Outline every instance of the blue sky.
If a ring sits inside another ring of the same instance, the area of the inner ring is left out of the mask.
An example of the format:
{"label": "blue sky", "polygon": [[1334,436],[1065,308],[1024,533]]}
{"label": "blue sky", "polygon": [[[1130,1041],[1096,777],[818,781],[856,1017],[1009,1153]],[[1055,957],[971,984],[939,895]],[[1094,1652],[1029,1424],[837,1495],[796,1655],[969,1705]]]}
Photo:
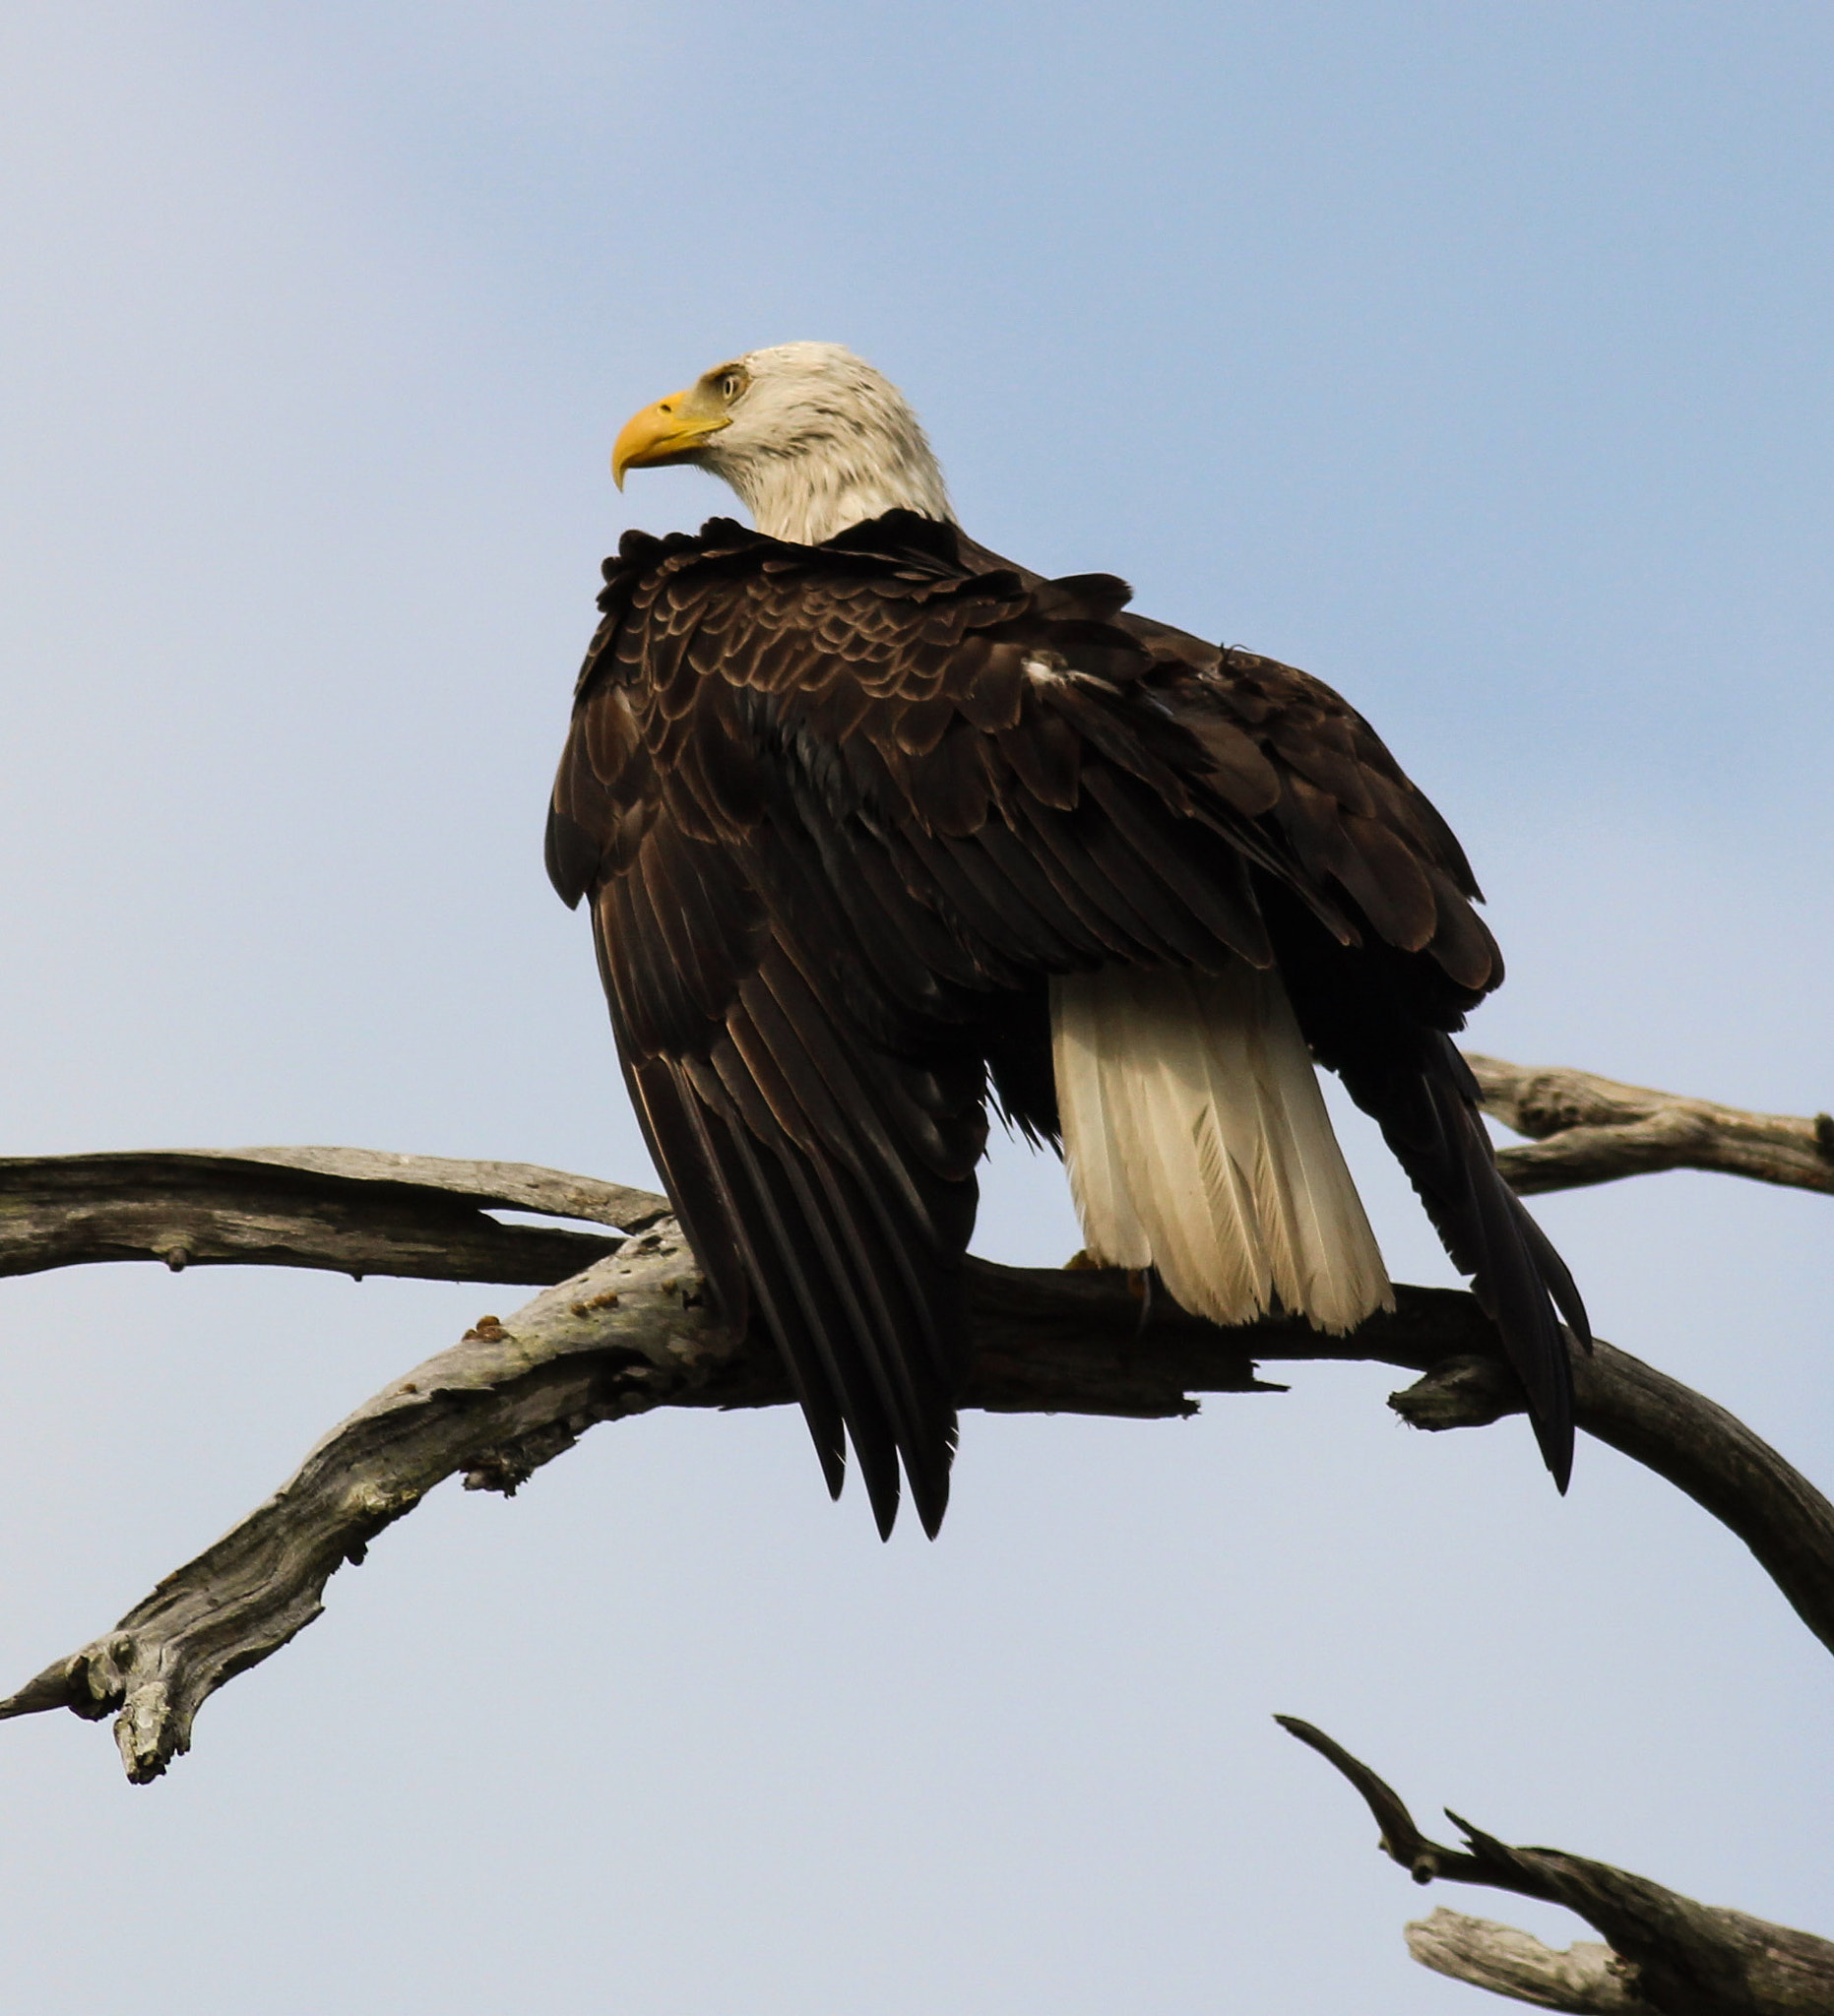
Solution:
{"label": "blue sky", "polygon": [[[625,524],[690,525],[730,500],[688,470],[608,482],[607,446],[627,412],[737,348],[803,336],[851,342],[912,394],[975,535],[1042,569],[1120,571],[1152,613],[1307,665],[1362,706],[1466,839],[1512,967],[1477,1045],[1796,1112],[1827,1106],[1829,804],[1831,20],[1812,6],[780,7],[59,4],[0,23],[0,213],[13,250],[0,500],[0,923],[9,962],[0,1131],[7,1152],[302,1140],[539,1161],[643,1181],[582,926],[545,888],[538,832],[601,556]],[[860,1503],[830,1507],[788,1415],[603,1428],[508,1505],[445,1490],[333,1586],[326,1619],[204,1711],[195,1754],[151,1792],[121,1786],[106,1738],[67,1718],[0,1730],[0,1971],[47,2016],[170,1981],[172,2007],[276,2010],[617,2006],[634,2016],[789,2010],[1435,2009],[1475,2003],[1406,1961],[1397,1928],[1427,1900],[1369,1853],[1367,1820],[1266,1718],[1281,1709],[1321,1721],[1419,1802],[1625,1863],[1717,1901],[1828,1930],[1830,1672],[1749,1559],[1692,1508],[1594,1446],[1560,1504],[1517,1432],[1424,1441],[1389,1422],[1379,1373],[1318,1368],[1287,1398],[1214,1403],[1194,1425],[971,1419],[945,1537],[878,1546]],[[267,1491],[331,1420],[506,1292],[279,1275],[116,1270],[0,1284],[10,1459],[0,1482],[1,1680],[85,1641]],[[1677,1175],[1542,1206],[1609,1336],[1731,1404],[1824,1481],[1834,1473],[1827,1201]],[[980,1250],[1043,1263],[1078,1243],[1055,1167],[1002,1149],[989,1172]],[[1346,1138],[1397,1275],[1449,1278],[1404,1188],[1354,1120]]]}

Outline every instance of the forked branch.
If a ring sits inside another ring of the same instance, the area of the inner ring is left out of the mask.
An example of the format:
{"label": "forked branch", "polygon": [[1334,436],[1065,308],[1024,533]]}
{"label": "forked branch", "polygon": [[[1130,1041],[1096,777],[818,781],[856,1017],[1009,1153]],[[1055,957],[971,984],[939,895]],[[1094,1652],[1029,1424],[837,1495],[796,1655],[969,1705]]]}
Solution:
{"label": "forked branch", "polygon": [[1560,1954],[1518,1931],[1442,1911],[1408,1928],[1409,1948],[1423,1965],[1517,2000],[1586,2016],[1640,2012],[1640,2016],[1825,2016],[1834,2006],[1834,1941],[1692,1900],[1641,1876],[1554,1849],[1508,1847],[1447,1811],[1467,1843],[1459,1850],[1426,1839],[1398,1795],[1366,1766],[1310,1724],[1282,1715],[1279,1724],[1333,1764],[1360,1794],[1380,1829],[1380,1849],[1423,1884],[1438,1879],[1485,1885],[1563,1906],[1594,1925],[1609,1947],[1580,1945]]}
{"label": "forked branch", "polygon": [[[723,1333],[701,1301],[690,1257],[661,1196],[525,1165],[456,1162],[338,1149],[261,1149],[0,1160],[0,1275],[98,1260],[157,1259],[171,1267],[241,1262],[453,1280],[559,1284],[502,1323],[492,1317],[366,1404],[323,1440],[292,1479],[215,1545],[173,1574],[106,1635],[53,1666],[0,1706],[0,1717],[66,1706],[95,1720],[111,1713],[130,1777],[150,1780],[189,1745],[195,1712],[218,1686],[271,1654],[319,1614],[328,1578],[447,1476],[508,1492],[596,1422],[665,1406],[763,1406],[791,1399],[774,1351]],[[1154,1418],[1193,1413],[1196,1393],[1262,1390],[1254,1360],[1374,1360],[1426,1374],[1390,1404],[1423,1428],[1483,1425],[1524,1408],[1490,1326],[1469,1294],[1402,1287],[1396,1310],[1337,1339],[1285,1319],[1220,1331],[1161,1300],[1143,1325],[1141,1303],[1118,1275],[1004,1268],[969,1261],[976,1351],[966,1406]],[[1834,1650],[1834,1508],[1781,1457],[1721,1408],[1603,1344],[1575,1364],[1578,1424],[1674,1482],[1743,1538],[1810,1629]],[[1475,1057],[1489,1108],[1514,1128],[1549,1138],[1502,1158],[1518,1188],[1555,1188],[1682,1163],[1834,1191],[1834,1124],[1747,1114],[1569,1072],[1532,1072]],[[493,1207],[584,1220],[619,1235],[500,1223]]]}

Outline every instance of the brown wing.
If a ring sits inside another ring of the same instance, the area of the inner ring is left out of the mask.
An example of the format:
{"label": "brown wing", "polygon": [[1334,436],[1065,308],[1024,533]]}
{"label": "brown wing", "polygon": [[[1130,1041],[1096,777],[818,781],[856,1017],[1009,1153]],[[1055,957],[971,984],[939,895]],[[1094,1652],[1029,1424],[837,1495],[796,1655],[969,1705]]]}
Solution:
{"label": "brown wing", "polygon": [[1494,947],[1466,901],[1471,875],[1448,833],[1359,718],[1318,683],[1271,662],[1171,648],[1171,634],[1118,615],[1127,591],[1106,576],[1046,584],[965,564],[949,530],[895,516],[816,549],[781,545],[717,521],[696,539],[630,537],[607,571],[606,617],[586,666],[549,823],[549,870],[570,902],[587,893],[632,1099],[711,1283],[734,1322],[756,1307],[790,1362],[832,1487],[851,1434],[882,1531],[896,1510],[900,1455],[926,1529],[942,1517],[965,1340],[959,1267],[973,1220],[988,1059],[1019,1117],[1051,1130],[1047,1062],[1039,1088],[1035,1010],[1045,975],[1115,962],[1216,969],[1233,956],[1266,967],[1296,934],[1320,958],[1380,956],[1407,1030],[1445,1028],[1496,976]]}
{"label": "brown wing", "polygon": [[[1504,976],[1500,952],[1471,904],[1480,894],[1458,841],[1360,716],[1321,681],[1266,658],[1213,647],[1166,625],[1123,611],[1113,619],[1154,662],[1140,685],[1197,738],[1211,764],[1196,814],[1230,832],[1252,862],[1251,880],[1290,995],[1316,1059],[1339,1073],[1355,1100],[1378,1121],[1452,1257],[1493,1318],[1530,1398],[1532,1421],[1549,1470],[1564,1490],[1572,1461],[1571,1368],[1560,1315],[1583,1346],[1591,1342],[1584,1305],[1562,1260],[1497,1172],[1475,1082],[1450,1039],[1470,1009]],[[983,569],[1010,565],[963,539],[964,559]],[[1231,816],[1254,813],[1272,857]],[[1178,834],[1161,829],[1162,845],[1181,845]]]}
{"label": "brown wing", "polygon": [[[607,613],[585,674],[550,816],[549,865],[564,896],[591,894],[602,972],[633,1102],[717,1296],[734,1322],[757,1310],[789,1363],[832,1488],[838,1490],[849,1433],[882,1532],[896,1514],[901,1455],[922,1522],[933,1533],[944,1511],[966,1340],[960,1270],[977,1204],[974,1170],[985,1143],[984,1066],[970,1033],[944,996],[974,972],[892,873],[837,874],[831,851],[844,836],[786,754],[786,735],[824,731],[826,755],[842,765],[850,730],[903,690],[908,735],[918,718],[924,662],[1015,597],[975,591],[950,609],[936,580],[901,581],[879,598],[811,597],[771,563],[778,550],[741,534],[735,544],[626,542],[633,564],[608,569]],[[916,655],[899,645],[913,617],[931,640]]]}

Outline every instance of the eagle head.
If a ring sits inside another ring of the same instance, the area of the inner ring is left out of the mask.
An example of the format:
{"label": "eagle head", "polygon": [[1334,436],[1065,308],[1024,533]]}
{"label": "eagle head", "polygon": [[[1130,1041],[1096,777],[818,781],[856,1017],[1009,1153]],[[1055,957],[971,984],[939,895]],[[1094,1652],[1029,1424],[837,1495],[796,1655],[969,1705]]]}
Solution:
{"label": "eagle head", "polygon": [[862,521],[902,508],[941,521],[953,520],[942,475],[917,416],[898,389],[872,366],[840,345],[801,341],[750,351],[711,368],[689,387],[639,410],[618,433],[611,469],[620,490],[628,469],[691,463],[727,481],[750,511],[759,530],[774,538],[816,544]]}

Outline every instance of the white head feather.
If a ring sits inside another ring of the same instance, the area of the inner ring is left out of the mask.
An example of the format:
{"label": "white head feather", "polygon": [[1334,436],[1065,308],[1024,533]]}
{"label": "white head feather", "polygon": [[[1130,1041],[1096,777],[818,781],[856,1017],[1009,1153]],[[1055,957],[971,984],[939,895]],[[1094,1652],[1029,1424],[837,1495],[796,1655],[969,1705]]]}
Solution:
{"label": "white head feather", "polygon": [[895,385],[863,360],[840,345],[800,342],[753,350],[701,380],[703,386],[727,374],[742,383],[725,407],[727,424],[708,436],[693,460],[730,484],[768,536],[816,544],[855,524],[900,507],[942,522],[953,518],[942,473],[916,414]]}

